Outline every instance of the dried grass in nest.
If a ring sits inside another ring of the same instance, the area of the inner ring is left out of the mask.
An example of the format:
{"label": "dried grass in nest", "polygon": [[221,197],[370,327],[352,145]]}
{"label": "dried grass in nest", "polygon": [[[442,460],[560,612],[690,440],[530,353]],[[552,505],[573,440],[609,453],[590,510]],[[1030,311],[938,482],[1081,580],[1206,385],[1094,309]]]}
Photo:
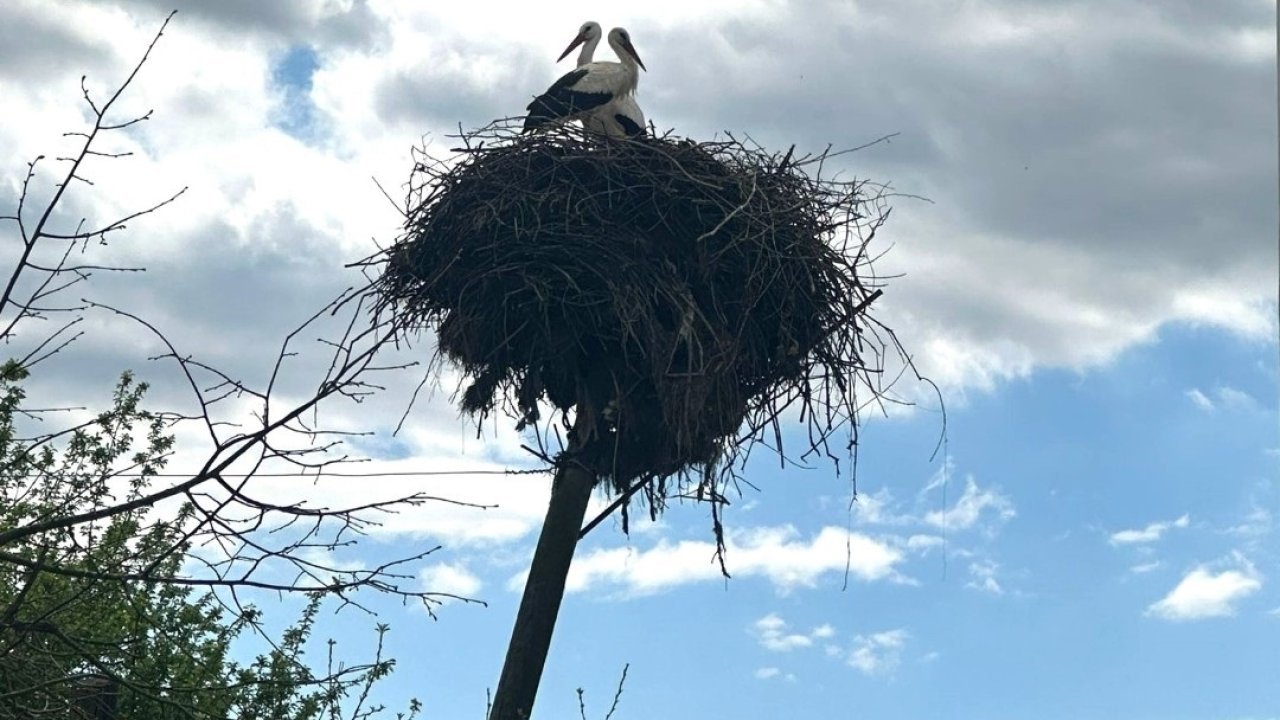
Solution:
{"label": "dried grass in nest", "polygon": [[544,403],[580,418],[566,452],[624,492],[647,480],[652,508],[670,477],[705,478],[777,421],[783,410],[798,403],[810,430],[811,449],[823,447],[836,428],[854,429],[859,388],[874,387],[885,344],[864,331],[888,331],[865,314],[879,292],[869,280],[867,243],[888,214],[882,185],[821,178],[825,155],[795,157],[738,141],[697,142],[669,135],[635,140],[605,140],[569,127],[523,136],[499,125],[460,136],[465,144],[448,163],[422,153],[411,182],[404,234],[387,252],[378,290],[385,305],[394,308],[405,327],[436,330],[438,350],[464,371],[469,383],[461,397],[462,409],[480,418],[498,408],[512,414],[520,427],[537,426]]}

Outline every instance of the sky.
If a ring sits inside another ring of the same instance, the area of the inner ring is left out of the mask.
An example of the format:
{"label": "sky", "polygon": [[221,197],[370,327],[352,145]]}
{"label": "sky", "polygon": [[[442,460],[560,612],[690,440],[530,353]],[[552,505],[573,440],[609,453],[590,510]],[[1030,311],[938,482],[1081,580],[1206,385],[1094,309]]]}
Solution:
{"label": "sky", "polygon": [[[1275,3],[1255,0],[983,0],[652,2],[607,8],[587,3],[406,3],[370,1],[17,0],[0,4],[0,208],[14,208],[28,159],[63,152],[86,120],[78,81],[102,93],[123,79],[171,8],[179,12],[120,107],[152,118],[106,141],[131,157],[89,164],[93,185],[74,188],[58,221],[112,217],[188,187],[182,199],[91,250],[94,258],[147,267],[146,274],[98,275],[79,293],[147,316],[181,348],[252,382],[267,378],[283,335],[360,276],[345,266],[395,239],[400,217],[376,184],[400,193],[416,143],[447,158],[451,132],[513,115],[568,67],[553,62],[584,20],[626,26],[646,64],[637,99],[655,125],[697,139],[745,133],[767,147],[812,151],[893,139],[840,158],[843,173],[890,183],[899,193],[875,269],[890,280],[877,310],[941,391],[946,413],[925,386],[899,390],[917,405],[864,416],[857,479],[826,464],[781,467],[776,458],[756,454],[726,516],[730,580],[719,574],[707,508],[675,502],[657,523],[637,522],[629,537],[608,521],[579,546],[537,705],[538,717],[576,717],[582,687],[588,717],[604,718],[625,665],[628,673],[615,718],[790,717],[1260,720],[1280,717],[1280,385]],[[548,497],[548,478],[539,475],[405,476],[361,480],[261,478],[261,493],[331,504],[419,491],[495,507],[475,510],[437,503],[406,509],[334,559],[355,566],[440,545],[416,570],[421,587],[481,599],[486,605],[447,602],[435,615],[371,596],[375,618],[349,608],[319,626],[359,661],[376,622],[391,624],[387,650],[399,662],[376,696],[395,708],[417,696],[430,718],[479,718],[498,675],[522,580]],[[370,433],[349,442],[368,470],[448,472],[536,467],[510,422],[493,419],[478,431],[450,402],[458,377],[447,370],[393,434],[421,371],[387,375],[382,396],[324,410],[331,425]],[[31,380],[32,396],[53,406],[104,403],[113,377],[128,367],[152,383],[156,407],[191,405],[153,341],[108,312],[94,312],[77,344],[41,367]],[[306,345],[290,366],[289,393],[323,369],[323,346]],[[183,430],[174,467],[200,456],[202,438]],[[298,603],[262,598],[283,624]],[[12,227],[1,226],[0,253],[13,258]],[[36,196],[48,197],[51,172],[37,177]],[[429,340],[404,354],[430,358]]]}

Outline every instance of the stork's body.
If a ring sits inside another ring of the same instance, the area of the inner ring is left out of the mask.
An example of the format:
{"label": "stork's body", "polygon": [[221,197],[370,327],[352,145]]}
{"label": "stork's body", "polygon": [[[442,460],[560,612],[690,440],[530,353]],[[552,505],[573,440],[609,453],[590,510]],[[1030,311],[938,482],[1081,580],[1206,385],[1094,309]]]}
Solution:
{"label": "stork's body", "polygon": [[[622,62],[593,62],[592,57],[599,40],[599,25],[593,22],[584,24],[578,36],[562,55],[561,60],[580,44],[584,46],[579,56],[579,67],[563,76],[529,105],[524,130],[529,131],[549,124],[583,120],[587,127],[609,134],[626,134],[621,128],[628,127],[644,129],[643,115],[632,97],[638,83],[638,71],[644,67],[633,46],[626,30],[617,27],[611,30],[608,37],[609,44]],[[631,110],[626,123],[614,117],[620,108]],[[589,30],[595,28],[594,41]],[[603,112],[599,119],[593,118]]]}

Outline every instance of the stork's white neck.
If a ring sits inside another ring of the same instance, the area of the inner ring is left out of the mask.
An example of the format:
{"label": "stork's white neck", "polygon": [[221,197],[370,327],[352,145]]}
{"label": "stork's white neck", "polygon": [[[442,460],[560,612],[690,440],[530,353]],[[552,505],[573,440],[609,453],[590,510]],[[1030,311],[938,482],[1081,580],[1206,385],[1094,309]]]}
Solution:
{"label": "stork's white neck", "polygon": [[633,56],[623,48],[621,42],[610,36],[609,43],[610,47],[621,62],[627,67],[629,71],[638,72],[638,66]]}
{"label": "stork's white neck", "polygon": [[593,61],[594,53],[600,41],[600,36],[592,37],[584,43],[577,59],[577,65],[580,67]]}
{"label": "stork's white neck", "polygon": [[639,68],[635,59],[611,33],[609,39],[609,45],[619,59],[626,72],[626,78],[622,92],[623,96],[635,92],[638,82]]}

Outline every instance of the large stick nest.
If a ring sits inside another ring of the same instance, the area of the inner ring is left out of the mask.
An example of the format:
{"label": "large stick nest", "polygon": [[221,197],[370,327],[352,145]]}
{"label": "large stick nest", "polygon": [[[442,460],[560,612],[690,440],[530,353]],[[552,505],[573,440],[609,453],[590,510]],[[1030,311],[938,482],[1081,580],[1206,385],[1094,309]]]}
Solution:
{"label": "large stick nest", "polygon": [[537,425],[548,405],[576,418],[566,453],[624,490],[635,482],[709,470],[776,422],[783,411],[798,402],[809,428],[810,449],[824,447],[832,431],[845,426],[853,443],[859,389],[874,388],[885,344],[866,329],[888,331],[865,315],[879,291],[870,280],[867,244],[888,213],[882,185],[821,178],[826,155],[795,157],[738,141],[698,142],[671,136],[609,141],[569,127],[525,136],[492,127],[462,136],[466,146],[446,161],[422,153],[411,182],[404,234],[387,252],[379,293],[408,327],[435,329],[438,350],[464,371],[467,381],[460,406],[475,416],[505,409],[521,427]]}

